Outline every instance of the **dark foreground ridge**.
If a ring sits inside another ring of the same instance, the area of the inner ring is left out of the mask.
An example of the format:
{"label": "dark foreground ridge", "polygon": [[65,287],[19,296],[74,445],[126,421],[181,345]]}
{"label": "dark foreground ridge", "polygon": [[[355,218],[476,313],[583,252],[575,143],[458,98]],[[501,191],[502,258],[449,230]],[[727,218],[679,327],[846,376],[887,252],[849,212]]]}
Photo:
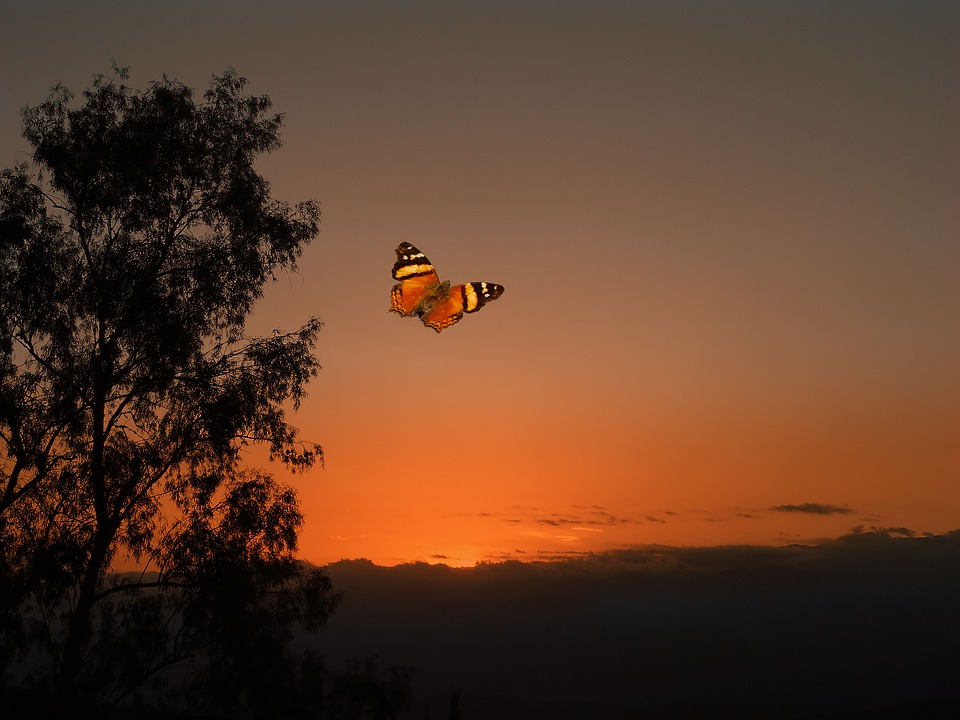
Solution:
{"label": "dark foreground ridge", "polygon": [[377,653],[384,663],[413,666],[416,702],[405,717],[422,719],[426,703],[432,718],[446,718],[452,694],[459,689],[458,710],[461,718],[919,718],[960,717],[960,651],[960,532],[915,538],[901,529],[854,533],[817,546],[684,548],[646,547],[554,563],[502,563],[463,569],[421,564],[382,568],[365,561],[342,561],[329,567],[334,584],[346,594],[340,612],[318,637],[328,655]]}

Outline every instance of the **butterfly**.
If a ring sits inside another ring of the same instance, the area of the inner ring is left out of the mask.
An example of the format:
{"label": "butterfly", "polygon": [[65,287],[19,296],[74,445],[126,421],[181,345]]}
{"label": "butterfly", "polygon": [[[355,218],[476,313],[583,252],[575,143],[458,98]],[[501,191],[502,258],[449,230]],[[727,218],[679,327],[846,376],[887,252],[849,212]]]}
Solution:
{"label": "butterfly", "polygon": [[392,277],[400,282],[392,288],[390,310],[402,316],[417,315],[427,327],[431,327],[438,332],[458,322],[464,314],[476,312],[488,302],[500,297],[504,290],[501,285],[482,282],[470,282],[452,286],[449,281],[441,282],[434,267],[423,253],[411,244],[404,241],[396,248],[397,260],[392,271]]}

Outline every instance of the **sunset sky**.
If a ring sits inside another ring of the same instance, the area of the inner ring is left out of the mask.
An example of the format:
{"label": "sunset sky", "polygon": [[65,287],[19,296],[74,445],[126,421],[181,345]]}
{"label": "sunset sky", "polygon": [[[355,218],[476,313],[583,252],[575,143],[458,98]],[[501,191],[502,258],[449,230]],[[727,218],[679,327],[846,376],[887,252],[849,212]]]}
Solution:
{"label": "sunset sky", "polygon": [[[306,517],[301,555],[318,563],[361,557],[386,565],[417,560],[461,565],[504,558],[539,559],[645,545],[785,544],[834,538],[858,525],[940,533],[960,527],[960,5],[955,2],[500,2],[207,2],[0,2],[0,168],[26,160],[29,146],[20,136],[20,107],[39,103],[58,80],[78,94],[115,62],[130,67],[134,88],[167,74],[203,92],[211,76],[233,66],[285,116],[284,147],[258,165],[279,199],[322,202],[322,230],[293,273],[273,284],[249,324],[252,335],[297,327],[316,314],[325,324],[317,350],[323,367],[296,419],[305,437],[324,446],[327,467],[296,479]],[[499,282],[504,296],[441,334],[388,312],[394,250],[403,240],[423,249],[445,280]]]}

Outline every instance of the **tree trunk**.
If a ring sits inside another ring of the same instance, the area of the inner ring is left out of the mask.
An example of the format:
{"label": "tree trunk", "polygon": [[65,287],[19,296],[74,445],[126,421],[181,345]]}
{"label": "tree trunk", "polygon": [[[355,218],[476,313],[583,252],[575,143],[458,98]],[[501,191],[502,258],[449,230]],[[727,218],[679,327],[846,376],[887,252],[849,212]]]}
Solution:
{"label": "tree trunk", "polygon": [[98,532],[79,589],[76,605],[71,616],[67,635],[63,648],[57,680],[57,692],[63,702],[71,702],[77,695],[76,679],[81,669],[83,650],[90,636],[92,627],[92,613],[95,603],[99,581],[104,571],[111,540],[110,533]]}
{"label": "tree trunk", "polygon": [[69,626],[62,653],[57,682],[58,695],[65,706],[77,696],[76,679],[81,669],[82,653],[92,631],[92,615],[100,579],[104,573],[116,526],[108,513],[104,472],[105,422],[107,385],[105,378],[103,352],[104,343],[103,326],[101,322],[98,341],[100,352],[93,362],[93,378],[92,439],[89,474],[97,528],[90,554],[80,585],[76,604],[70,618]]}

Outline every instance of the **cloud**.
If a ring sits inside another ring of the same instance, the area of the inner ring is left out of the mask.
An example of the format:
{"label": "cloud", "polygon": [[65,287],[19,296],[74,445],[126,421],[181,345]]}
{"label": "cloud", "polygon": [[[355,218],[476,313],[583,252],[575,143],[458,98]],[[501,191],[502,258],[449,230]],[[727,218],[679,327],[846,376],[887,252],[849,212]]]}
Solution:
{"label": "cloud", "polygon": [[555,526],[572,525],[613,525],[618,522],[618,518],[599,506],[594,506],[590,508],[574,505],[574,508],[588,511],[584,514],[572,514],[552,513],[548,518],[540,518],[535,521],[539,524]]}
{"label": "cloud", "polygon": [[[916,532],[906,527],[883,527],[871,526],[869,533],[888,537],[897,536],[908,538],[912,538],[916,537]],[[860,535],[865,533],[864,528],[861,524],[851,529],[851,535]],[[931,536],[928,532],[925,536]]]}
{"label": "cloud", "polygon": [[[554,512],[547,515],[543,510],[532,508],[514,508],[518,510],[525,510],[531,512],[533,517],[519,517],[503,518],[506,522],[518,523],[527,522],[554,527],[575,526],[584,527],[588,526],[601,527],[622,524],[664,523],[667,521],[651,515],[641,515],[637,517],[621,516],[615,515],[599,505],[586,506],[582,505],[571,505],[574,509],[581,512],[569,513]],[[490,516],[496,515],[491,513],[483,513]]]}
{"label": "cloud", "polygon": [[555,517],[553,518],[543,518],[536,520],[536,524],[558,527],[565,525],[581,524],[585,522],[585,521],[578,517],[566,518]]}
{"label": "cloud", "polygon": [[803,503],[798,505],[790,504],[771,506],[769,510],[777,512],[782,512],[803,513],[820,515],[843,514],[850,514],[855,511],[848,507],[817,503]]}
{"label": "cloud", "polygon": [[891,535],[900,535],[904,537],[915,537],[916,533],[912,530],[908,528],[904,527],[889,527],[887,528],[875,528],[875,530],[882,530],[886,532]]}

